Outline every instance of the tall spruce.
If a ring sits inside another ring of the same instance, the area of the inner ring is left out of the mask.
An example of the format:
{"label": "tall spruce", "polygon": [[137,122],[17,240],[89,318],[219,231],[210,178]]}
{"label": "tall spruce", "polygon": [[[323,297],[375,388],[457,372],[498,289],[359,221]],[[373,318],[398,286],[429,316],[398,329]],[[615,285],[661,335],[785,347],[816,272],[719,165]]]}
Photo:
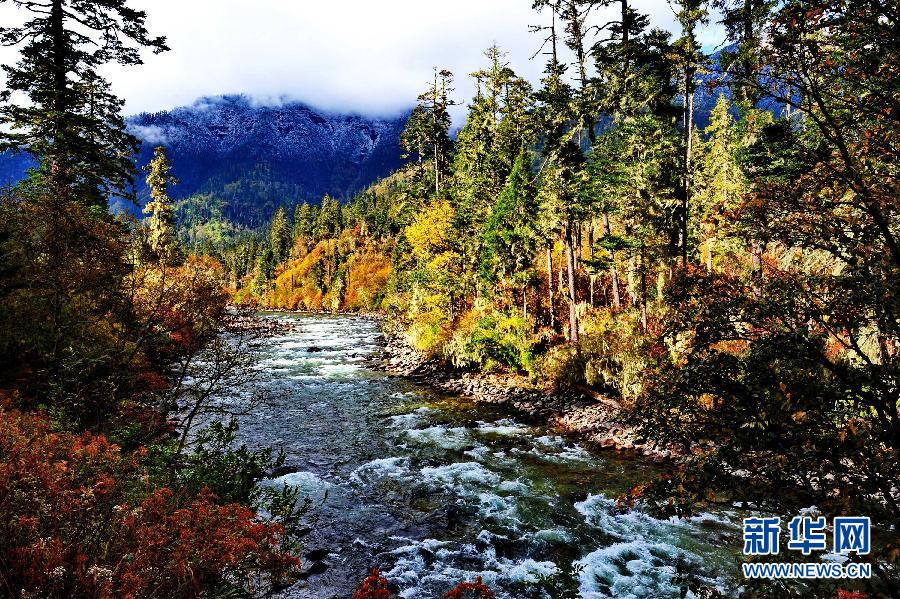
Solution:
{"label": "tall spruce", "polygon": [[145,26],[146,13],[131,8],[122,0],[0,0],[12,3],[31,17],[20,27],[0,27],[0,44],[20,48],[20,61],[15,65],[3,65],[7,78],[7,89],[0,93],[0,117],[9,127],[0,131],[0,149],[29,152],[39,160],[41,176],[58,200],[76,199],[84,204],[105,209],[108,195],[133,197],[133,159],[138,140],[127,132],[121,115],[122,101],[110,92],[109,86],[98,71],[105,64],[138,65],[142,63],[140,49],[147,48],[157,53],[167,50],[164,37],[151,37]]}
{"label": "tall spruce", "polygon": [[443,180],[447,176],[452,155],[453,144],[449,134],[451,123],[449,108],[456,104],[451,97],[453,90],[453,74],[449,71],[435,68],[433,81],[428,90],[419,96],[417,104],[413,111],[401,136],[401,144],[406,151],[406,156],[415,156],[419,164],[431,164],[430,174],[435,192],[440,192]]}
{"label": "tall spruce", "polygon": [[292,233],[291,226],[287,212],[284,207],[279,207],[276,211],[270,225],[270,245],[272,249],[275,263],[281,263],[289,257],[292,243]]}
{"label": "tall spruce", "polygon": [[675,59],[680,71],[682,103],[683,158],[680,190],[679,188],[680,203],[678,210],[678,246],[683,267],[687,265],[689,249],[689,233],[691,184],[691,173],[693,165],[694,119],[694,106],[697,83],[696,78],[698,73],[703,67],[705,58],[697,38],[697,26],[708,23],[708,14],[705,7],[706,2],[702,0],[680,0],[675,3],[677,7],[676,16],[682,28],[682,34],[674,43]]}

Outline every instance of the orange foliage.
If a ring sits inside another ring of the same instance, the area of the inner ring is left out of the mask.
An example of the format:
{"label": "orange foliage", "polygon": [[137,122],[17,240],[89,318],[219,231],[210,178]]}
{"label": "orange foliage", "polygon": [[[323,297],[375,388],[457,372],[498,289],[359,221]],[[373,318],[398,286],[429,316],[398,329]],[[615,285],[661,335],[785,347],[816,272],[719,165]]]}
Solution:
{"label": "orange foliage", "polygon": [[183,497],[166,488],[153,491],[145,486],[137,460],[126,455],[101,435],[54,432],[47,416],[0,409],[0,540],[0,577],[6,589],[19,589],[29,596],[53,597],[74,596],[85,597],[194,596],[226,579],[248,587],[259,584],[259,572],[267,572],[270,582],[278,581],[300,565],[297,559],[281,551],[282,527],[257,520],[252,510],[238,504],[218,505],[208,491],[193,497]]}
{"label": "orange foliage", "polygon": [[[280,265],[271,288],[259,302],[267,307],[303,311],[341,310],[371,312],[378,309],[378,305],[392,271],[391,259],[381,249],[361,241],[356,230],[345,231],[339,239],[322,239],[309,252],[298,246],[299,257]],[[252,304],[257,299],[247,290],[242,290],[234,294],[232,301],[244,305]]]}
{"label": "orange foliage", "polygon": [[345,309],[361,311],[373,311],[377,306],[377,299],[383,292],[392,271],[392,266],[390,257],[376,251],[368,251],[356,257],[349,270],[348,285],[343,302]]}

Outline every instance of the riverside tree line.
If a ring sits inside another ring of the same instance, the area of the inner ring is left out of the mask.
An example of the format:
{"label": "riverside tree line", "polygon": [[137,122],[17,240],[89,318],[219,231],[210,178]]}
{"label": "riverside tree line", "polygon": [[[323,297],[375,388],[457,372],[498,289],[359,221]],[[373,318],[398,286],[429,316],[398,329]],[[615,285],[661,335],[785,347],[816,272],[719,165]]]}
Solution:
{"label": "riverside tree line", "polygon": [[[672,2],[681,29],[672,33],[653,28],[628,0],[540,0],[533,3],[547,24],[533,28],[546,68],[536,88],[513,72],[499,47],[488,48],[484,67],[471,74],[476,90],[462,127],[454,136],[449,112],[455,101],[452,73],[437,69],[402,134],[409,164],[343,206],[327,197],[320,207],[301,202],[292,215],[280,210],[266,235],[219,249],[239,302],[290,309],[384,311],[415,348],[459,368],[514,371],[563,384],[585,384],[620,401],[621,416],[651,440],[682,450],[678,472],[632,494],[680,514],[698,502],[740,502],[787,516],[811,504],[826,514],[868,514],[885,526],[900,517],[899,479],[900,269],[897,162],[898,158],[897,7],[887,2],[772,2],[766,1]],[[897,543],[889,540],[869,560],[880,576],[869,584],[873,593],[897,594]],[[715,7],[729,36],[724,49],[709,57],[697,39]],[[716,98],[707,124],[698,128],[695,101]],[[808,592],[785,584],[780,595]],[[827,596],[835,590],[824,584],[816,593]]]}

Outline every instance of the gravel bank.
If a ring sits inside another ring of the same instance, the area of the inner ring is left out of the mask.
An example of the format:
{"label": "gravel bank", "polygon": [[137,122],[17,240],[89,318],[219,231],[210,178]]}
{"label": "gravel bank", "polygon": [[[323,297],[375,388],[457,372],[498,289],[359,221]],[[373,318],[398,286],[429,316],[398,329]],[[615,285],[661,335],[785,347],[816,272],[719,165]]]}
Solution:
{"label": "gravel bank", "polygon": [[573,435],[597,447],[650,457],[655,461],[665,461],[674,455],[671,450],[656,446],[637,436],[633,430],[614,418],[619,406],[614,400],[597,394],[586,388],[573,388],[558,390],[537,386],[520,376],[505,374],[490,374],[455,371],[439,360],[430,360],[414,349],[400,337],[392,336],[386,339],[383,350],[374,363],[374,367],[387,373],[412,379],[444,392],[461,395],[481,404],[491,404],[506,407],[529,422],[546,424]]}

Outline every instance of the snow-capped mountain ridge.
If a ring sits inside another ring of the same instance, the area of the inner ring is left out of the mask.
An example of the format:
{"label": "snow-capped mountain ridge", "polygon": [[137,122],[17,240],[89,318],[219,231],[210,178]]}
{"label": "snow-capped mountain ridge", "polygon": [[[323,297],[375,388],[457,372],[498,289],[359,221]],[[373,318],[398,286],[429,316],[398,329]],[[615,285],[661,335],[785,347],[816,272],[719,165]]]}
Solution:
{"label": "snow-capped mountain ridge", "polygon": [[[292,205],[302,200],[317,202],[327,193],[345,200],[375,180],[388,174],[401,164],[399,138],[407,117],[384,119],[319,111],[299,102],[287,102],[274,105],[258,105],[245,95],[200,98],[193,105],[162,112],[138,114],[128,119],[129,130],[143,141],[138,164],[146,164],[156,145],[165,145],[179,183],[171,192],[177,198],[199,193],[209,193],[227,201],[231,218],[248,225],[257,224],[271,215],[277,205]],[[139,186],[139,197],[145,191]]]}

